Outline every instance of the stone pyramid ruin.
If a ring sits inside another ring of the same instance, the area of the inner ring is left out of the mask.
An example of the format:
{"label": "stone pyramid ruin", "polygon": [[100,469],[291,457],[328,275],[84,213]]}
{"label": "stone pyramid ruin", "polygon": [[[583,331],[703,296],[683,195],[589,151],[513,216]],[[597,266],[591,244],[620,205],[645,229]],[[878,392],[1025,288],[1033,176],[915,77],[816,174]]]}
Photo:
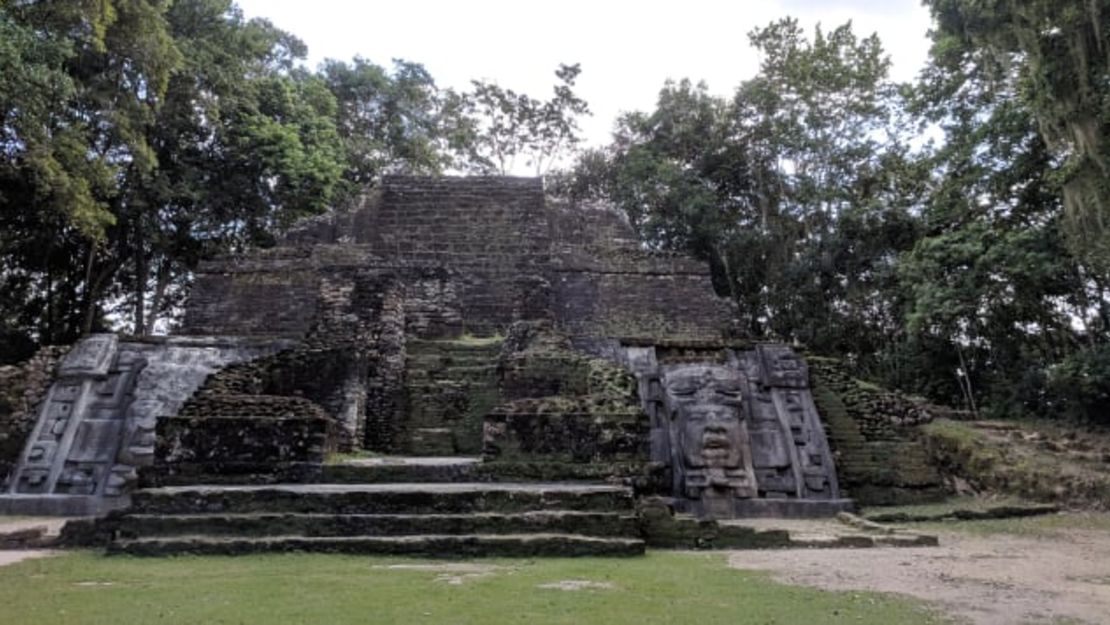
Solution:
{"label": "stone pyramid ruin", "polygon": [[[646,251],[622,215],[604,207],[575,205],[545,197],[542,179],[499,177],[446,178],[388,177],[351,206],[305,222],[275,247],[201,264],[179,334],[151,339],[97,334],[80,341],[61,361],[5,480],[0,510],[36,514],[99,515],[89,539],[128,553],[236,553],[267,550],[309,550],[378,553],[553,555],[642,553],[645,545],[697,546],[714,520],[774,516],[828,516],[853,507],[851,496],[890,503],[939,492],[939,479],[915,444],[868,410],[876,401],[825,360],[812,367],[788,345],[755,341],[737,331],[733,304],[715,295],[708,267],[691,259]],[[882,398],[888,411],[912,411]]]}

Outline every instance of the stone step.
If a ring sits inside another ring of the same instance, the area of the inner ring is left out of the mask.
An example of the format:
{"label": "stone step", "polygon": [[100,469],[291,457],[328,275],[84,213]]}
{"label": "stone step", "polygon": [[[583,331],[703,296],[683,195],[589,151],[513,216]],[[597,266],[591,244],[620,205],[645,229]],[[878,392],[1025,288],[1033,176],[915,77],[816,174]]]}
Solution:
{"label": "stone step", "polygon": [[496,366],[500,355],[500,345],[495,349],[473,350],[431,350],[419,351],[407,350],[406,355],[406,365],[412,368],[432,368],[436,369],[449,366]]}
{"label": "stone step", "polygon": [[133,494],[131,512],[147,514],[244,513],[260,512],[358,514],[444,514],[482,512],[519,512],[540,510],[623,511],[631,510],[634,504],[631,489],[619,486],[558,482],[547,483],[511,482],[489,483],[462,482],[456,483],[326,484],[298,484],[239,486],[204,485],[168,487],[139,490]]}
{"label": "stone step", "polygon": [[[409,431],[408,451],[412,454],[430,456],[438,455],[449,456],[456,453],[456,439],[455,434],[450,428],[438,427],[415,427]],[[440,423],[424,423],[423,425],[443,425]]]}
{"label": "stone step", "polygon": [[479,477],[481,458],[477,457],[430,456],[426,457],[383,456],[382,457],[351,459],[335,464],[327,464],[322,469],[321,483],[333,483],[446,482],[485,481],[489,478]]}
{"label": "stone step", "polygon": [[268,513],[242,514],[192,514],[170,515],[133,514],[120,517],[109,524],[119,539],[164,538],[190,535],[263,537],[292,535],[310,537],[426,535],[434,534],[451,535],[563,533],[593,536],[636,537],[640,534],[635,515],[612,512],[545,510],[518,513],[428,514],[282,514]]}
{"label": "stone step", "polygon": [[368,459],[348,460],[338,464],[330,464],[323,467],[319,483],[357,484],[435,482],[539,482],[568,481],[582,483],[605,483],[646,476],[647,467],[641,462],[537,462],[491,461],[480,462],[478,458],[439,456],[419,457],[394,456]]}
{"label": "stone step", "polygon": [[584,536],[575,534],[540,533],[536,534],[498,534],[320,537],[288,536],[244,537],[183,536],[171,538],[147,538],[115,541],[109,545],[108,553],[153,556],[177,554],[232,555],[266,552],[312,552],[387,555],[409,555],[443,557],[619,556],[635,556],[644,554],[645,544],[641,539]]}
{"label": "stone step", "polygon": [[467,381],[472,383],[484,381],[496,382],[497,366],[486,364],[468,365],[452,365],[439,368],[412,368],[406,369],[406,380],[414,384],[423,383],[433,383],[451,381]]}
{"label": "stone step", "polygon": [[413,355],[442,354],[457,354],[464,355],[469,354],[496,355],[500,353],[502,341],[489,339],[484,339],[475,341],[455,340],[429,340],[411,339],[406,342],[406,352]]}

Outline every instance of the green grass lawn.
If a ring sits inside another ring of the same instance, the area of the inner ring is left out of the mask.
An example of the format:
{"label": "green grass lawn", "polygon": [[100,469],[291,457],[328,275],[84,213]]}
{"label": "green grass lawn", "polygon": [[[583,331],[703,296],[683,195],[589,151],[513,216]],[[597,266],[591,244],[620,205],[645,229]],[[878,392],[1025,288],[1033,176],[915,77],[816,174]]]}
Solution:
{"label": "green grass lawn", "polygon": [[[700,625],[873,623],[879,625],[948,622],[911,600],[870,593],[835,593],[774,583],[763,573],[727,569],[722,554],[652,553],[643,558],[607,559],[475,560],[469,566],[493,565],[493,570],[478,573],[430,569],[446,562],[331,555],[285,554],[237,557],[186,557],[167,559],[105,557],[87,551],[0,568],[0,622],[7,624],[93,624],[118,625],[160,623],[244,625],[414,623],[498,623],[635,624],[692,623]],[[574,591],[540,587],[570,579],[598,585]]]}

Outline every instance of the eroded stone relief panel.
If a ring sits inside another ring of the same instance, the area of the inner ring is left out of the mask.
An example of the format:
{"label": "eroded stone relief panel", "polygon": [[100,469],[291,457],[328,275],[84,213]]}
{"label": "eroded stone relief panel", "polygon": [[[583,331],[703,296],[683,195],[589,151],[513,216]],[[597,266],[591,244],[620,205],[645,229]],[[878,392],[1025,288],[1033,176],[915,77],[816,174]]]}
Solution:
{"label": "eroded stone relief panel", "polygon": [[670,425],[671,455],[673,459],[676,486],[686,498],[702,500],[705,505],[716,507],[716,500],[732,498],[749,498],[757,495],[752,462],[752,455],[742,395],[744,383],[741,373],[728,367],[711,365],[684,365],[665,370],[662,376],[663,403]]}
{"label": "eroded stone relief panel", "polygon": [[730,517],[752,508],[741,502],[753,500],[835,500],[839,498],[835,468],[810,390],[806,363],[786,345],[760,345],[750,351],[728,351],[724,365],[708,360],[698,364],[658,365],[644,347],[628,347],[620,361],[637,375],[641,399],[652,424],[652,461],[671,467],[674,497],[691,502],[690,509],[709,517]]}

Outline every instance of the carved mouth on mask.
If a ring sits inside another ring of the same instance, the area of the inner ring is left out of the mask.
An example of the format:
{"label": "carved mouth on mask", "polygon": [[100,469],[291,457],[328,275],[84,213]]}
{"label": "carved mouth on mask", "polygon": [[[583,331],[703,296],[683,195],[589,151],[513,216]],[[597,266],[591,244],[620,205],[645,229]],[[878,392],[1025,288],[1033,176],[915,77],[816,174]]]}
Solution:
{"label": "carved mouth on mask", "polygon": [[720,434],[707,434],[703,435],[702,442],[703,449],[707,451],[728,451],[733,447],[732,442],[727,436]]}

